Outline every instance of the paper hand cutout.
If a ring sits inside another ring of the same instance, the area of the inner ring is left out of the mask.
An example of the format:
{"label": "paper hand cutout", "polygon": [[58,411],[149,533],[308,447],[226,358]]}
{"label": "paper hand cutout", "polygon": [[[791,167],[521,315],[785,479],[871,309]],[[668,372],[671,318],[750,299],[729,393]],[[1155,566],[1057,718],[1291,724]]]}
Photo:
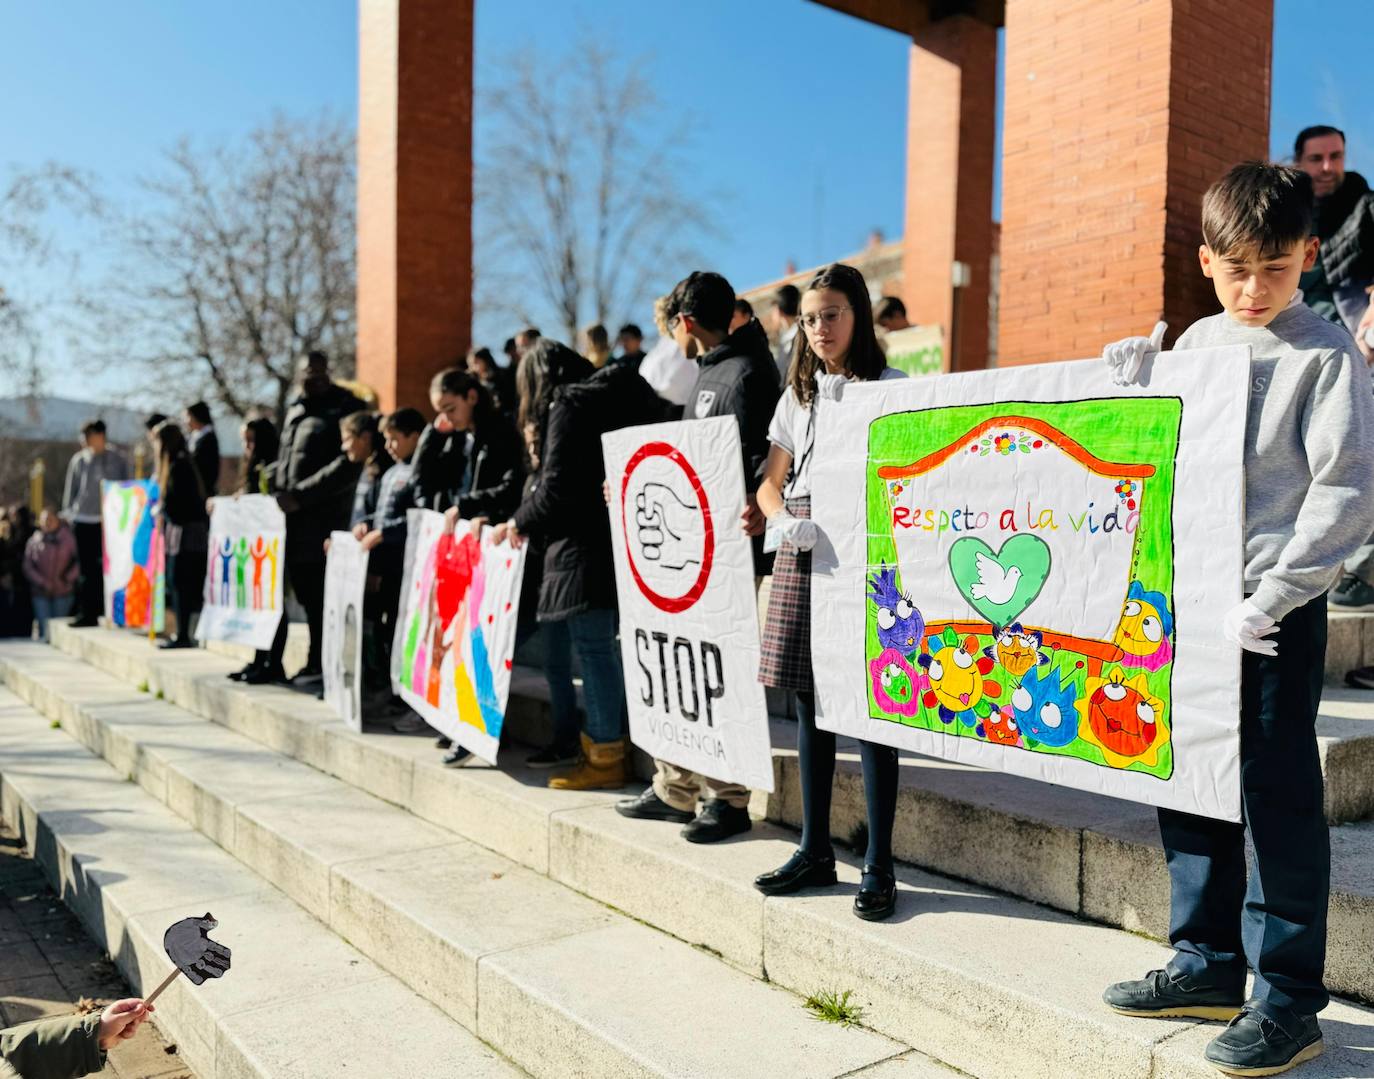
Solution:
{"label": "paper hand cutout", "polygon": [[193,984],[200,985],[208,978],[220,978],[230,967],[230,949],[209,938],[207,934],[219,924],[208,912],[203,918],[187,918],[173,924],[164,935],[164,947],[170,960]]}

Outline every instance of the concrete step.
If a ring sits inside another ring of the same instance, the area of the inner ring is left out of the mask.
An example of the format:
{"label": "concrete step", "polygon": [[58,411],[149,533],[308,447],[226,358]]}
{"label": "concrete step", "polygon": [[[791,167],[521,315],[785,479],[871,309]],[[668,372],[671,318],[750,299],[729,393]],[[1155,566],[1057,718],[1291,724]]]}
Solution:
{"label": "concrete step", "polygon": [[[111,677],[41,646],[5,652],[12,684],[78,740],[118,761],[141,760],[136,775],[143,787],[387,971],[533,1075],[753,1076],[770,1073],[818,1077],[841,1076],[906,1052],[908,1047],[866,1030],[816,1023],[796,997],[486,849],[167,702],[146,699]],[[647,971],[671,972],[672,989],[684,1000],[711,1002],[687,1023],[656,994],[636,991]]]}
{"label": "concrete step", "polygon": [[[795,834],[761,823],[747,839],[704,849],[682,843],[672,826],[624,820],[610,809],[605,795],[568,795],[543,788],[543,775],[476,767],[444,770],[426,739],[350,733],[319,704],[290,691],[239,687],[221,677],[233,664],[202,653],[160,654],[111,634],[76,634],[93,660],[226,724],[327,771],[363,756],[369,767],[350,766],[363,789],[410,792],[396,801],[416,814],[683,939],[710,949],[744,970],[803,993],[820,988],[853,988],[870,1026],[950,1064],[978,1075],[1146,1075],[1181,1028],[1173,1023],[1135,1023],[1102,1010],[1098,997],[1105,982],[1160,965],[1167,952],[1148,941],[917,870],[903,870],[901,906],[895,921],[874,926],[854,920],[848,908],[852,891],[765,900],[749,884],[755,874],[784,860],[795,841]],[[56,683],[70,698],[77,679],[71,667],[39,679],[33,662],[18,663],[8,649],[0,651],[0,665],[10,683]],[[321,748],[340,739],[360,747],[346,752]],[[1369,1013],[1350,1007],[1350,1024],[1369,1023]],[[851,884],[858,876],[851,864],[841,874]]]}
{"label": "concrete step", "polygon": [[225,977],[196,988],[180,978],[157,1000],[155,1021],[200,1079],[311,1079],[342,1074],[496,1079],[526,1074],[320,924],[260,876],[246,868],[103,760],[94,756],[7,691],[0,688],[0,813],[19,830],[57,891],[111,955],[136,991],[147,994],[169,971],[161,936],[171,921],[210,909],[222,923],[215,936],[233,949],[233,967]]}

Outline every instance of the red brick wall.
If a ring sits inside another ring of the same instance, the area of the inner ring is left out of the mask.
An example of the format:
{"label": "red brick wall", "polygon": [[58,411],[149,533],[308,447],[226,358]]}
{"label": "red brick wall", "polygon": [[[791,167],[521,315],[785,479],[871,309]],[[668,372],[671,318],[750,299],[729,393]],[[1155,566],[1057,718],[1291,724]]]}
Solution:
{"label": "red brick wall", "polygon": [[[996,29],[963,15],[937,21],[916,33],[910,59],[903,293],[912,322],[941,325],[952,344],[956,370],[986,367],[988,348],[989,263],[992,246],[991,193],[993,175]],[[956,325],[951,286],[951,265],[956,259],[970,265],[971,283],[960,291]]]}
{"label": "red brick wall", "polygon": [[1161,315],[1171,323],[1170,339],[1216,305],[1196,266],[1201,193],[1228,165],[1267,152],[1272,0],[1067,0],[1049,5],[1038,0],[1009,0],[1007,8],[999,363],[1004,365],[1092,356],[1109,340],[1147,332]]}
{"label": "red brick wall", "polygon": [[376,389],[384,411],[403,405],[427,407],[427,386],[432,373],[461,359],[469,345],[471,317],[472,103],[473,0],[360,0],[359,202],[358,275],[358,378]]}

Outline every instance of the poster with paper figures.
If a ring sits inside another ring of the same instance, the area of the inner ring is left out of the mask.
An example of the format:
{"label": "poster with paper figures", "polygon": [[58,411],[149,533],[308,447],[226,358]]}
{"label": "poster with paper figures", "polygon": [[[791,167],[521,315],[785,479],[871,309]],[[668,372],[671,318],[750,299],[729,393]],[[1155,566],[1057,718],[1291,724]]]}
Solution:
{"label": "poster with paper figures", "polygon": [[636,745],[657,757],[716,779],[772,792],[773,772],[765,694],[758,678],[760,645],[751,543],[739,524],[746,503],[737,420],[729,416],[627,428],[601,436],[607,475],[620,622],[620,634],[631,736]]}
{"label": "poster with paper figures", "polygon": [[283,587],[285,544],[285,518],[274,497],[260,495],[215,498],[211,512],[204,605],[197,628],[198,640],[220,640],[264,650],[270,648],[283,614]]}
{"label": "poster with paper figures", "polygon": [[1239,820],[1239,650],[1221,637],[1221,615],[1241,599],[1243,539],[1243,444],[1249,387],[1248,348],[1225,348],[1163,355],[1141,386],[1115,387],[1101,361],[1022,367],[944,377],[845,386],[841,400],[819,402],[812,510],[823,536],[813,562],[813,652],[822,728],[923,753],[1215,818]]}
{"label": "poster with paper figures", "polygon": [[350,532],[335,531],[331,535],[326,564],[322,653],[324,699],[342,720],[355,731],[361,729],[363,608],[369,555]]}
{"label": "poster with paper figures", "polygon": [[428,510],[408,511],[406,568],[392,656],[392,683],[396,691],[429,725],[488,762],[495,763],[509,691],[526,548],[490,544],[491,528],[485,527],[480,539],[473,535],[468,522],[458,521],[455,531],[446,532],[444,515]]}
{"label": "poster with paper figures", "polygon": [[103,583],[105,616],[112,626],[161,632],[164,628],[165,612],[164,583],[165,561],[163,536],[157,520],[159,505],[159,487],[155,480],[107,481],[102,482]]}

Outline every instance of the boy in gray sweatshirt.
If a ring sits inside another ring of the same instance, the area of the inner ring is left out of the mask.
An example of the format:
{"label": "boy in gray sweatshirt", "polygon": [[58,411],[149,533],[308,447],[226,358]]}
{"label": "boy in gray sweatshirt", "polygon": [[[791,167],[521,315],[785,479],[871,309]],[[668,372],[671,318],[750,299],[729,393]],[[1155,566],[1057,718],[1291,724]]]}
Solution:
{"label": "boy in gray sweatshirt", "polygon": [[[1160,809],[1160,828],[1171,879],[1170,941],[1176,952],[1165,969],[1107,988],[1103,1000],[1122,1014],[1230,1019],[1230,1025],[1206,1047],[1206,1060],[1230,1075],[1275,1075],[1323,1052],[1317,1014],[1329,1001],[1323,985],[1330,861],[1321,769],[1315,733],[1326,647],[1326,591],[1374,524],[1374,397],[1365,364],[1348,333],[1302,305],[1297,279],[1316,259],[1310,180],[1297,170],[1254,162],[1236,166],[1208,190],[1203,202],[1201,265],[1225,311],[1196,322],[1177,340],[1176,349],[1243,344],[1251,347],[1250,397],[1245,446],[1245,600],[1222,618],[1225,635],[1244,649],[1241,681],[1241,770],[1245,825]],[[1108,346],[1103,356],[1120,383],[1133,382],[1146,355],[1160,345],[1162,323],[1151,338],[1133,338]],[[1246,824],[1256,853],[1247,889],[1245,859]],[[1244,998],[1247,962],[1256,975],[1250,1000]]]}

